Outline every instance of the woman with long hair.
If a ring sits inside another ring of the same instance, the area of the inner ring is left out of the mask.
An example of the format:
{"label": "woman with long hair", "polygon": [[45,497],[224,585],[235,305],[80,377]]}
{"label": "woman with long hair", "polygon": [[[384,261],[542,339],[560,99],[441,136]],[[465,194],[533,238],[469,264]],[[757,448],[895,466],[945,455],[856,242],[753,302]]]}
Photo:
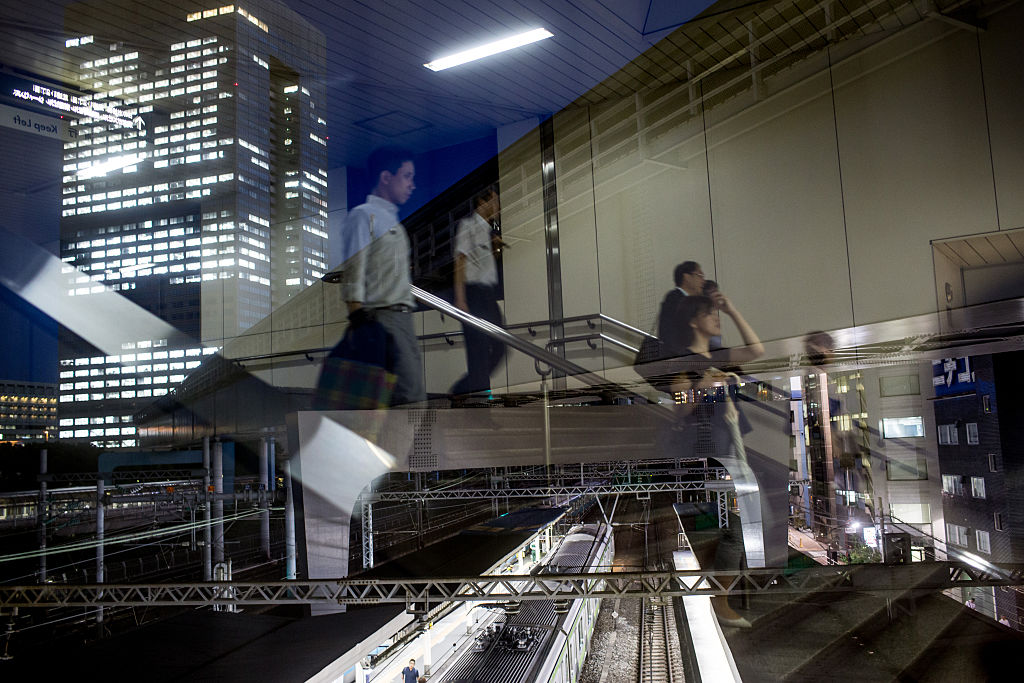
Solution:
{"label": "woman with long hair", "polygon": [[[744,553],[750,566],[764,566],[759,491],[749,466],[743,440],[744,428],[750,429],[736,407],[734,391],[738,391],[739,380],[735,365],[762,357],[764,348],[754,330],[725,296],[716,291],[714,299],[704,296],[686,296],[676,304],[673,338],[663,340],[669,351],[679,359],[675,361],[681,371],[672,377],[670,387],[672,394],[682,398],[678,403],[679,419],[674,429],[671,447],[674,452],[684,456],[715,459],[729,470],[737,486],[737,499],[740,506]],[[733,319],[744,345],[731,348],[712,348],[712,339],[721,338],[720,312]],[[718,569],[736,569],[742,562],[736,553],[736,544],[722,540],[716,545],[712,565]],[[732,608],[725,597],[718,597],[711,601],[722,625],[748,628],[751,624]]]}

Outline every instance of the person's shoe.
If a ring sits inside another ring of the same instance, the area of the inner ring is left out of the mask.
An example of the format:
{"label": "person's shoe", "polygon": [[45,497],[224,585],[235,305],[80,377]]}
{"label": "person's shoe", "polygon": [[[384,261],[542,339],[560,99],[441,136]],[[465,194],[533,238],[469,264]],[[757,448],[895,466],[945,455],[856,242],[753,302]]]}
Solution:
{"label": "person's shoe", "polygon": [[719,624],[724,627],[743,628],[751,628],[751,623],[745,618],[737,614],[735,617],[718,617]]}
{"label": "person's shoe", "polygon": [[725,597],[719,596],[712,598],[712,605],[718,619],[720,625],[735,628],[750,628],[751,624],[747,619],[737,613],[729,604]]}

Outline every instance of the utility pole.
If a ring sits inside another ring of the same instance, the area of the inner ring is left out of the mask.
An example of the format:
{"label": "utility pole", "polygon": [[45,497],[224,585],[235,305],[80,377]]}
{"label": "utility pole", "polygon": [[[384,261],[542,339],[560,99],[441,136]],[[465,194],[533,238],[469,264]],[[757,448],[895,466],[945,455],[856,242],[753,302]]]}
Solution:
{"label": "utility pole", "polygon": [[210,437],[203,437],[203,465],[204,471],[203,504],[204,534],[203,557],[203,581],[212,581],[212,551],[211,500],[210,494],[211,478],[211,464]]}
{"label": "utility pole", "polygon": [[39,561],[39,573],[38,582],[42,584],[47,582],[47,556],[46,552],[47,542],[47,535],[46,528],[48,507],[47,502],[47,485],[46,478],[48,467],[48,450],[44,448],[40,450],[39,461],[40,473],[39,496],[36,516],[38,531],[38,545],[40,550]]}

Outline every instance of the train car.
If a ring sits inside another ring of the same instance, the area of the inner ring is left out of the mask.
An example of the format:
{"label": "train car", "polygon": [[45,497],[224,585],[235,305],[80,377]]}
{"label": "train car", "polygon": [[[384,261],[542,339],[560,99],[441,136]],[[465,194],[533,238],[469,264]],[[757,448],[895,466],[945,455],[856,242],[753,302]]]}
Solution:
{"label": "train car", "polygon": [[[597,616],[600,599],[527,601],[507,604],[503,619],[482,629],[476,636],[472,646],[436,679],[445,683],[576,683],[581,673]],[[572,527],[546,563],[533,571],[535,575],[590,572],[611,565],[614,550],[611,528],[605,525],[590,524]]]}

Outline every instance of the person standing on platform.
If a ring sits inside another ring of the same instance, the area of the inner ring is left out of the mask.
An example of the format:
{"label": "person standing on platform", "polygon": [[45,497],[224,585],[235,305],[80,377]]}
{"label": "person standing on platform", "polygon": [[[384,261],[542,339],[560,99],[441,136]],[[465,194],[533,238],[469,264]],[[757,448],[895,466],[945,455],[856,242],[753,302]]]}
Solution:
{"label": "person standing on platform", "polygon": [[410,288],[410,240],[398,217],[399,207],[407,202],[415,188],[415,168],[410,151],[393,148],[381,148],[370,154],[368,168],[374,187],[366,202],[352,209],[346,219],[342,235],[345,260],[340,270],[328,274],[324,280],[342,282],[342,295],[348,308],[350,325],[354,328],[378,322],[387,333],[393,367],[388,369],[397,376],[390,403],[396,405],[420,402],[426,399],[421,353],[412,318],[415,303]]}
{"label": "person standing on platform", "polygon": [[402,683],[417,683],[420,675],[419,671],[415,668],[415,659],[410,659],[407,667],[403,668],[401,672],[402,676],[403,676]]}
{"label": "person standing on platform", "polygon": [[[502,315],[498,303],[498,272],[494,251],[502,245],[500,239],[491,226],[500,214],[500,198],[494,187],[489,187],[475,195],[473,200],[474,212],[458,223],[455,240],[454,303],[460,310],[499,326],[502,326]],[[471,325],[463,323],[467,368],[466,374],[452,386],[451,392],[457,400],[473,393],[489,391],[491,374],[505,356],[504,343],[485,334]]]}

